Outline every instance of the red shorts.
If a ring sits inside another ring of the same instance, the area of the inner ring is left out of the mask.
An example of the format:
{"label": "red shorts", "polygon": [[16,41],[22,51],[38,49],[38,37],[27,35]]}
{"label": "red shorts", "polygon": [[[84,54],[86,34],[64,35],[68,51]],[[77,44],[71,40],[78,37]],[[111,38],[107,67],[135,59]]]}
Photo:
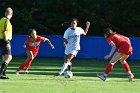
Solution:
{"label": "red shorts", "polygon": [[132,49],[131,44],[123,43],[119,48],[118,53],[122,53],[128,55],[132,55]]}
{"label": "red shorts", "polygon": [[37,55],[38,51],[35,51],[28,49],[27,48],[26,52],[31,51],[35,58]]}

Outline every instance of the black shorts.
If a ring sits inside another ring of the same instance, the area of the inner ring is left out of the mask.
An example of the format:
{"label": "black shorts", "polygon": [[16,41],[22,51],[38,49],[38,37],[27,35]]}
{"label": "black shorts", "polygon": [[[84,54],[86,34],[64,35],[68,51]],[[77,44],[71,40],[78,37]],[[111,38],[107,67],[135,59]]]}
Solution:
{"label": "black shorts", "polygon": [[[11,46],[10,41],[6,42],[2,39],[0,39],[0,48],[3,56],[4,55],[11,55]],[[10,48],[8,47],[7,46],[8,43],[10,46]]]}

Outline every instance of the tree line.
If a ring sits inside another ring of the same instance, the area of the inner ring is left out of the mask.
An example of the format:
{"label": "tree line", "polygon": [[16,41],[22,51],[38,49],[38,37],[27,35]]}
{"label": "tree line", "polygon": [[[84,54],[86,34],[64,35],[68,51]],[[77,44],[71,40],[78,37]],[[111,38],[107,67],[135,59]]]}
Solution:
{"label": "tree line", "polygon": [[91,23],[91,25],[90,30],[88,34],[90,36],[103,36],[103,29],[108,26],[109,26],[113,27],[116,32],[132,37],[135,36],[140,36],[140,7],[140,0],[0,0],[0,17],[4,16],[4,12],[6,7],[12,7],[14,11],[14,15],[12,19],[11,20],[13,27],[13,33],[16,34],[27,34],[28,28],[29,28],[33,27],[37,29],[38,34],[51,35],[63,35],[64,32],[70,24],[69,25],[69,20],[72,18],[77,18],[78,20],[78,26],[80,26],[83,28],[85,27],[85,23],[88,19]]}

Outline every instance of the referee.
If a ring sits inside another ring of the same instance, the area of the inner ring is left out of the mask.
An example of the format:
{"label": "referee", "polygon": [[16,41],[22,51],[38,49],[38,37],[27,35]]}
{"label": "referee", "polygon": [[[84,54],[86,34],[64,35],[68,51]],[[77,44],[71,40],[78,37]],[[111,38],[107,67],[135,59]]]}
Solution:
{"label": "referee", "polygon": [[2,62],[0,72],[0,79],[9,79],[6,75],[6,70],[9,63],[12,59],[11,50],[10,40],[12,39],[12,26],[10,22],[10,18],[11,19],[13,15],[13,11],[9,6],[7,9],[6,7],[5,16],[6,17],[1,18],[0,21],[0,47],[2,54]]}

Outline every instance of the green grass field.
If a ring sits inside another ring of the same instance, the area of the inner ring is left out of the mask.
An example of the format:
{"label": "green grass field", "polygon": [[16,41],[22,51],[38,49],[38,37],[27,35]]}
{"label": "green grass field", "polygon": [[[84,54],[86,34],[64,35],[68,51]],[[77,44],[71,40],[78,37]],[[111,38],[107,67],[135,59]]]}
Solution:
{"label": "green grass field", "polygon": [[140,63],[137,61],[129,61],[133,74],[134,72],[135,77],[134,82],[130,83],[128,80],[127,75],[119,62],[114,66],[114,68],[110,74],[109,79],[108,81],[104,82],[100,80],[96,77],[96,74],[102,74],[108,62],[102,60],[88,59],[74,59],[73,62],[73,70],[74,77],[70,79],[67,79],[63,77],[65,76],[58,77],[60,78],[53,77],[60,69],[63,63],[63,58],[39,58],[39,57],[34,60],[30,68],[30,73],[28,74],[24,74],[24,71],[21,71],[20,75],[15,75],[15,72],[19,65],[23,63],[26,58],[24,57],[14,57],[12,61],[9,65],[7,73],[10,78],[11,79],[5,80],[0,80],[0,93],[139,93],[140,89]]}

